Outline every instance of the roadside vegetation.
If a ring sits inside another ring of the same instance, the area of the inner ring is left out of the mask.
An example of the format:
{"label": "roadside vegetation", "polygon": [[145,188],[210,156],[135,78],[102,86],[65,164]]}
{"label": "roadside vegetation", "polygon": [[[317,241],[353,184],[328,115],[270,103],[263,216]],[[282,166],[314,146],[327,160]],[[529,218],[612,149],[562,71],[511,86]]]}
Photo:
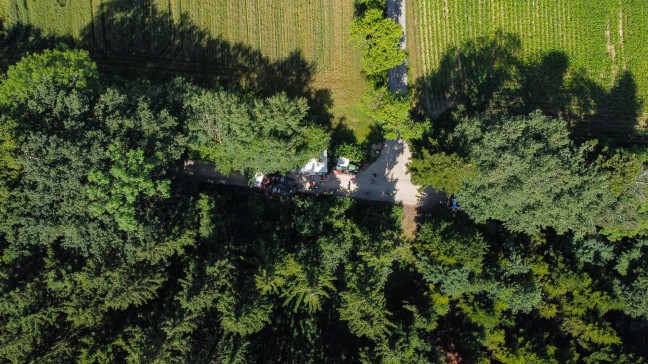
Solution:
{"label": "roadside vegetation", "polygon": [[365,92],[359,107],[365,118],[372,121],[371,125],[384,134],[385,138],[394,140],[401,137],[407,140],[420,138],[425,128],[425,123],[417,123],[410,116],[410,111],[412,104],[412,99],[409,91],[394,93],[387,90],[388,74],[391,69],[405,62],[407,55],[400,46],[403,30],[399,24],[393,20],[386,17],[386,0],[362,0],[357,3],[357,17],[352,26],[352,36],[362,49],[363,73],[367,80],[373,85],[372,89]]}

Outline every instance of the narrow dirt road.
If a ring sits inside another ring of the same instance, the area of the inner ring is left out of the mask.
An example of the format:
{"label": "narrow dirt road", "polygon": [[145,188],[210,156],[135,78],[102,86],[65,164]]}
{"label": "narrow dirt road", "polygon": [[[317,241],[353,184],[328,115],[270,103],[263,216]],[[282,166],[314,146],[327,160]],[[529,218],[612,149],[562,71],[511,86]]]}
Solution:
{"label": "narrow dirt road", "polygon": [[[388,91],[395,93],[406,93],[408,90],[408,80],[407,63],[406,60],[403,64],[394,68],[389,71],[388,80]],[[387,0],[387,13],[388,17],[398,22],[403,29],[403,36],[401,40],[401,49],[406,50],[406,0]]]}
{"label": "narrow dirt road", "polygon": [[[361,199],[388,202],[414,206],[418,204],[419,192],[419,187],[413,184],[407,168],[411,155],[408,144],[401,139],[396,141],[386,141],[377,160],[367,168],[357,175],[355,179],[348,175],[330,175],[327,181],[316,182],[317,189],[309,189],[309,177],[301,175],[290,175],[300,183],[302,192],[317,194],[329,194],[341,197],[349,197]],[[186,170],[195,176],[206,180],[210,182],[238,186],[248,186],[248,182],[245,177],[238,173],[226,175],[217,172],[213,163],[190,161],[186,163]]]}

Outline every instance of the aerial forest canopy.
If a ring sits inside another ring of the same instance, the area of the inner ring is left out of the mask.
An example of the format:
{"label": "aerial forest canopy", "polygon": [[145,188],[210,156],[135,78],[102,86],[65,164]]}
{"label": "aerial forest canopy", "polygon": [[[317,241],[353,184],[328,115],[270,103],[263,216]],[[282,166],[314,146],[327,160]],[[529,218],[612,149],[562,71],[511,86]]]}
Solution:
{"label": "aerial forest canopy", "polygon": [[[648,138],[641,124],[642,63],[618,64],[606,87],[561,51],[526,53],[524,39],[499,29],[484,36],[434,25],[481,21],[473,12],[457,17],[433,0],[411,0],[406,15],[414,19],[415,48],[405,53],[399,45],[404,29],[386,15],[386,0],[341,1],[259,0],[243,11],[236,1],[119,0],[38,2],[0,1],[0,17],[13,21],[0,42],[0,64],[10,64],[0,78],[0,363],[632,363],[648,363]],[[408,165],[412,180],[430,192],[416,214],[414,234],[405,232],[409,206],[360,199],[300,194],[288,198],[270,197],[256,190],[215,183],[193,174],[189,161],[212,162],[221,173],[266,174],[291,171],[325,151],[359,160],[375,159],[374,145],[401,136],[414,154]],[[388,70],[406,61],[411,64],[411,91],[392,93],[387,88]],[[633,32],[626,33],[625,48],[611,35],[607,49],[618,49],[618,62],[631,59]],[[613,13],[615,21],[625,21],[648,9],[642,1],[611,2],[635,7],[630,15]],[[596,19],[602,11],[587,1],[575,0],[558,4],[561,12],[568,4],[586,4]],[[466,9],[496,10],[492,2],[464,2]],[[540,0],[544,17],[557,2]],[[444,51],[423,42],[453,46]],[[12,40],[28,43],[8,50]],[[593,52],[584,45],[573,54]],[[523,4],[506,0],[499,5]]]}
{"label": "aerial forest canopy", "polygon": [[[432,221],[424,222],[415,241],[401,235],[402,210],[397,206],[350,200],[297,197],[293,201],[269,200],[255,192],[200,184],[184,171],[183,161],[192,156],[208,158],[233,170],[288,169],[327,146],[326,130],[307,120],[305,101],[281,95],[262,97],[196,86],[181,79],[162,84],[128,81],[107,83],[85,51],[55,50],[29,55],[8,70],[0,85],[2,116],[2,157],[0,308],[0,356],[14,362],[184,362],[188,361],[373,362],[442,362],[447,355],[460,355],[468,361],[490,357],[500,362],[640,362],[645,354],[642,337],[648,317],[647,298],[646,243],[643,237],[611,242],[606,235],[622,236],[628,227],[641,236],[639,225],[615,225],[604,213],[632,209],[641,217],[643,199],[616,209],[605,192],[614,180],[614,195],[633,201],[626,189],[642,169],[631,154],[612,154],[622,164],[595,159],[586,145],[578,148],[569,140],[565,122],[536,114],[519,117],[484,116],[461,119],[453,133],[457,162],[470,164],[459,195],[469,216],[439,210]],[[590,222],[604,227],[603,234],[592,234]],[[594,172],[596,167],[607,171],[608,179]]]}
{"label": "aerial forest canopy", "polygon": [[233,170],[245,172],[259,172],[263,173],[286,172],[302,166],[310,159],[320,154],[327,149],[329,138],[326,131],[317,125],[306,121],[308,107],[305,99],[290,100],[284,93],[267,98],[253,98],[220,91],[204,90],[189,98],[185,104],[191,121],[198,130],[196,150],[202,159],[215,161],[220,172],[227,173]]}

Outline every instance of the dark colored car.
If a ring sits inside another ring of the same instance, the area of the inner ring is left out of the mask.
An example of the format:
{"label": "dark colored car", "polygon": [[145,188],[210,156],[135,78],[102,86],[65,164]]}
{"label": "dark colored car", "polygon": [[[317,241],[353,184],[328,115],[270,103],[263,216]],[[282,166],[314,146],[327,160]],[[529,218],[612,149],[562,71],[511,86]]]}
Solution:
{"label": "dark colored car", "polygon": [[270,177],[271,183],[273,185],[282,185],[290,189],[295,189],[298,185],[298,183],[294,180],[288,177],[283,176],[279,175],[274,175]]}
{"label": "dark colored car", "polygon": [[271,186],[268,190],[271,194],[283,197],[289,197],[292,193],[291,189],[281,185],[273,185],[275,186]]}

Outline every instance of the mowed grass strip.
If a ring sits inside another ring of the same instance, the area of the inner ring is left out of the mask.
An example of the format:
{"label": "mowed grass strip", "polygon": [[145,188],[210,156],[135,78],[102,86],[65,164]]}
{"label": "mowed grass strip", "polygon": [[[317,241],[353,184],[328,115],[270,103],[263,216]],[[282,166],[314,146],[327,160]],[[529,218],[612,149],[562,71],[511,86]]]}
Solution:
{"label": "mowed grass strip", "polygon": [[410,9],[408,29],[410,49],[422,53],[410,57],[411,73],[414,78],[424,76],[436,70],[443,55],[450,49],[478,36],[492,35],[497,30],[513,33],[520,37],[526,54],[531,57],[543,52],[560,51],[568,55],[571,65],[586,69],[590,76],[606,88],[610,88],[620,73],[627,70],[631,72],[637,85],[639,98],[643,101],[643,112],[648,111],[648,2],[644,0],[483,0],[476,1],[454,0],[408,0]]}

